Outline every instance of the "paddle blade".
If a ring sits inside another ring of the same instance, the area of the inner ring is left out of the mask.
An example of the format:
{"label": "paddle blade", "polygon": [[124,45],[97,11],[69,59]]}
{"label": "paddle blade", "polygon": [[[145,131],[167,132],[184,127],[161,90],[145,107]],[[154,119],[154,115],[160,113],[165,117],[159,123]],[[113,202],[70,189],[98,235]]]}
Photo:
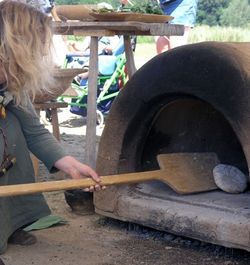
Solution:
{"label": "paddle blade", "polygon": [[162,175],[161,180],[171,187],[174,190],[178,193],[183,194],[188,194],[201,192],[213,190],[217,189],[213,176],[213,169],[219,162],[217,155],[214,153],[172,153],[170,154],[161,154],[157,156],[157,159],[160,167],[166,174]]}

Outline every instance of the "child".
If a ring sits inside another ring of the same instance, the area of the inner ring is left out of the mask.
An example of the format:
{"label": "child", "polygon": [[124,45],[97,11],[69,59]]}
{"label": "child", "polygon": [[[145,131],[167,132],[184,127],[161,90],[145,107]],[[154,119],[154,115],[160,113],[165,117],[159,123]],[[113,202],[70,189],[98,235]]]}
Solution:
{"label": "child", "polygon": [[[103,188],[98,184],[100,180],[96,172],[86,165],[67,155],[64,150],[52,135],[41,125],[30,100],[38,92],[46,92],[53,82],[52,73],[53,65],[50,49],[52,40],[51,23],[51,18],[45,14],[30,6],[20,2],[6,0],[0,3],[0,165],[0,185],[35,182],[34,172],[30,156],[30,152],[34,153],[46,165],[50,172],[61,170],[74,179],[89,177],[93,178],[97,183],[95,187],[89,187],[88,191],[99,190]],[[43,194],[0,198],[0,254],[6,250],[8,243],[27,245],[35,243],[37,239],[31,234],[25,232],[22,228],[44,216],[49,215],[50,211],[42,195]]]}

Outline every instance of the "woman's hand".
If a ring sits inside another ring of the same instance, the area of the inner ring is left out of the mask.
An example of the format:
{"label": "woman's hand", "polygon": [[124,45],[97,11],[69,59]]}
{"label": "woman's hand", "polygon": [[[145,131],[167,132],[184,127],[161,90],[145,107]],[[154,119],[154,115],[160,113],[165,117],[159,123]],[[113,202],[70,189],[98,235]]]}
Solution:
{"label": "woman's hand", "polygon": [[98,184],[100,181],[100,179],[96,172],[90,167],[80,162],[73,157],[71,156],[66,156],[56,161],[54,166],[60,170],[71,176],[72,179],[77,179],[89,177],[93,179],[97,184],[88,188],[84,189],[84,191],[88,191],[92,192],[95,191],[99,191],[103,189],[105,189],[105,187]]}

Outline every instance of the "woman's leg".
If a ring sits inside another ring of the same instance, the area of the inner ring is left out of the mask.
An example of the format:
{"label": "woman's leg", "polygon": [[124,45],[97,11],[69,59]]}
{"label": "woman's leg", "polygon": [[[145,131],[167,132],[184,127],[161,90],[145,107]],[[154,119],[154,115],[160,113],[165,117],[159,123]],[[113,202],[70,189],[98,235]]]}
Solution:
{"label": "woman's leg", "polygon": [[180,36],[171,36],[169,37],[170,41],[170,49],[184,45],[188,43],[188,39],[191,28],[192,27],[185,26],[184,31],[184,35]]}
{"label": "woman's leg", "polygon": [[184,31],[184,35],[180,36],[168,36],[170,37],[164,36],[159,36],[155,38],[156,42],[156,48],[157,54],[159,54],[168,50],[179,46],[184,45],[188,43],[188,39],[191,28],[192,27],[186,26],[185,25]]}
{"label": "woman's leg", "polygon": [[157,54],[159,54],[166,51],[170,49],[170,38],[166,36],[157,36],[156,38],[155,36],[156,46],[156,50]]}

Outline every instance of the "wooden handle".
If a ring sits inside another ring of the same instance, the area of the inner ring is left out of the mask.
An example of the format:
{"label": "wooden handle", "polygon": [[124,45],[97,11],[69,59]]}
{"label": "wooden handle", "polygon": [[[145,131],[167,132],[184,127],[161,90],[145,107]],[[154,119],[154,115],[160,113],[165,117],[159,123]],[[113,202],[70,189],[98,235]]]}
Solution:
{"label": "wooden handle", "polygon": [[[97,183],[90,178],[85,178],[83,179],[71,179],[67,180],[53,181],[33,183],[24,184],[10,185],[0,186],[0,197],[4,197],[11,196],[31,194],[35,193],[48,192],[62,190],[79,189],[83,188],[87,188],[96,184]],[[151,180],[154,179],[159,179],[162,173],[161,169],[160,170],[152,171],[134,173],[130,173],[115,175],[106,176],[100,177],[101,181],[100,184],[104,186],[116,185],[121,184],[128,184]]]}

